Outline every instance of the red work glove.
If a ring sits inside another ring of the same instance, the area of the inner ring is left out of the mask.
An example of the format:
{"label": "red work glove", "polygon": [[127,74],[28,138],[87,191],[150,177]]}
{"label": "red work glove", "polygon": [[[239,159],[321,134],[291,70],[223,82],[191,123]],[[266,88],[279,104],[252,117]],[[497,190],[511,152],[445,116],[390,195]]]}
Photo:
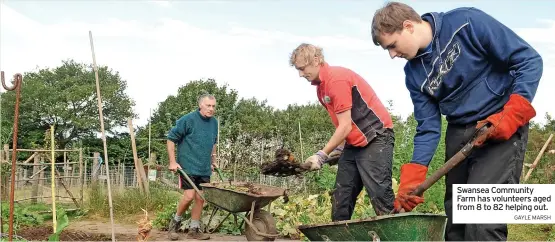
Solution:
{"label": "red work glove", "polygon": [[404,209],[406,213],[411,211],[419,204],[424,202],[424,198],[419,196],[413,195],[408,195],[415,190],[417,186],[424,182],[428,168],[426,166],[414,163],[409,163],[401,166],[400,183],[397,196],[394,202],[394,211],[398,212],[402,209]]}
{"label": "red work glove", "polygon": [[490,139],[495,140],[508,140],[516,131],[519,127],[524,125],[529,122],[532,118],[536,116],[536,112],[529,101],[523,97],[517,94],[512,94],[508,102],[504,106],[502,111],[494,114],[485,119],[478,122],[477,129],[481,128],[481,127],[490,122],[491,126],[485,134],[477,138],[475,142],[475,146],[482,146],[485,141]]}

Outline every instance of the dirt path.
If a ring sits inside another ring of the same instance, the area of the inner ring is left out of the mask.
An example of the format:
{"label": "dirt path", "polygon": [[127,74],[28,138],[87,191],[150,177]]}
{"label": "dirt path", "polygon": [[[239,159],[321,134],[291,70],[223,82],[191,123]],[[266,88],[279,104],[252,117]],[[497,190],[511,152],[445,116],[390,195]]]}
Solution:
{"label": "dirt path", "polygon": [[[72,231],[76,231],[85,232],[96,234],[105,234],[111,241],[111,225],[109,221],[107,223],[102,221],[89,221],[85,220],[83,221],[76,221],[71,224],[67,229]],[[115,224],[116,240],[121,241],[137,241],[137,226],[130,224]],[[147,241],[169,241],[168,235],[166,231],[162,231],[153,228],[150,233]],[[236,236],[217,234],[210,234],[211,240],[222,241],[246,241],[246,236]],[[184,232],[180,237],[179,241],[187,240]]]}
{"label": "dirt path", "polygon": [[[77,221],[72,221],[68,227],[64,229],[60,237],[60,241],[111,241],[111,226],[110,221],[96,220],[81,220]],[[52,224],[46,224],[22,229],[16,234],[27,240],[40,241],[48,240],[48,236],[52,233]],[[115,236],[117,241],[137,241],[137,226],[132,224],[115,223]],[[210,234],[210,241],[247,241],[246,236],[236,236],[221,234]],[[147,241],[167,241],[169,240],[167,232],[152,228]],[[187,241],[185,232],[180,236],[179,241]],[[292,241],[290,240],[278,240],[275,241]]]}

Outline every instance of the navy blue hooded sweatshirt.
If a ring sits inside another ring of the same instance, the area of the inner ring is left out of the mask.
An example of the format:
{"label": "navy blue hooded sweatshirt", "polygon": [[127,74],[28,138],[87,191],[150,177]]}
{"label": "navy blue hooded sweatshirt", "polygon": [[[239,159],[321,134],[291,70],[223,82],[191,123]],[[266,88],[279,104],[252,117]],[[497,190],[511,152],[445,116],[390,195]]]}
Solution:
{"label": "navy blue hooded sweatshirt", "polygon": [[433,38],[428,48],[420,51],[415,58],[407,62],[404,69],[406,76],[406,85],[410,93],[414,108],[414,113],[417,124],[412,162],[428,166],[435,152],[441,136],[441,115],[445,115],[448,122],[455,124],[473,124],[501,110],[512,94],[519,94],[531,102],[535,95],[543,69],[543,62],[538,52],[510,29],[482,11],[475,8],[458,8],[447,12],[434,12],[425,14],[421,17],[432,25]]}

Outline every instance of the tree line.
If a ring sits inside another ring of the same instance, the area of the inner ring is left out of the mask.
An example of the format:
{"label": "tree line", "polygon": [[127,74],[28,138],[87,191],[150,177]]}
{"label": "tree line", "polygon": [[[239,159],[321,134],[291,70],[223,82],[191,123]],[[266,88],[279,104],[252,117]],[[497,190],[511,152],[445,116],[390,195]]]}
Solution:
{"label": "tree line", "polygon": [[[220,124],[219,149],[220,165],[225,169],[232,165],[236,168],[256,173],[260,163],[273,159],[273,151],[280,147],[290,149],[299,159],[307,157],[322,147],[333,133],[334,128],[324,108],[316,102],[299,105],[290,105],[284,109],[277,109],[268,105],[265,100],[258,100],[254,98],[239,98],[238,92],[226,84],[222,85],[211,79],[189,81],[178,89],[178,94],[169,96],[155,108],[150,119],[151,152],[156,154],[157,162],[165,166],[167,162],[166,142],[165,138],[170,129],[181,116],[196,109],[198,95],[204,91],[217,96],[217,109],[216,116]],[[84,148],[86,155],[92,156],[92,152],[103,152],[97,103],[94,71],[90,64],[78,63],[72,60],[64,60],[60,66],[25,72],[20,99],[18,148],[47,148],[50,127],[54,124],[57,149]],[[118,72],[102,65],[99,69],[99,78],[102,96],[105,128],[110,162],[122,162],[132,165],[133,161],[129,131],[126,120],[136,118],[137,114],[133,112],[134,100],[126,94],[127,83]],[[412,154],[412,139],[415,131],[416,123],[412,115],[405,119],[392,114],[396,136],[394,159],[394,174],[398,174],[398,167],[403,163],[408,162]],[[15,98],[15,92],[10,91],[1,93],[1,128],[0,139],[3,144],[11,144]],[[555,121],[546,113],[547,122],[543,125],[531,123],[528,153],[540,150],[550,132],[555,131]],[[148,152],[149,124],[135,128],[138,157],[147,160]],[[441,166],[444,158],[442,140],[432,163],[432,168]],[[387,108],[393,108],[393,104],[389,100]],[[443,133],[447,122],[443,119]]]}

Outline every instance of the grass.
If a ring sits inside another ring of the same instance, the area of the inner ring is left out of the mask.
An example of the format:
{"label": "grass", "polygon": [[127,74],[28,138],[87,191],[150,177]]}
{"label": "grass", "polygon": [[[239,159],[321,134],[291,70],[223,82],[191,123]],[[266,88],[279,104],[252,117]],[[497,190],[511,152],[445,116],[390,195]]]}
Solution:
{"label": "grass", "polygon": [[[149,189],[150,193],[148,196],[144,194],[137,188],[127,188],[124,190],[114,189],[112,192],[112,203],[115,218],[123,218],[124,222],[134,221],[134,215],[142,215],[143,211],[140,209],[145,209],[151,215],[163,210],[167,206],[174,203],[179,200],[181,194],[174,190],[168,188],[156,182],[150,182]],[[105,218],[110,216],[108,197],[106,189],[101,186],[95,187],[91,185],[87,192],[89,198],[86,203],[87,213],[89,217],[101,217]]]}
{"label": "grass", "polygon": [[548,224],[509,224],[508,226],[509,230],[508,241],[555,241],[555,226]]}

